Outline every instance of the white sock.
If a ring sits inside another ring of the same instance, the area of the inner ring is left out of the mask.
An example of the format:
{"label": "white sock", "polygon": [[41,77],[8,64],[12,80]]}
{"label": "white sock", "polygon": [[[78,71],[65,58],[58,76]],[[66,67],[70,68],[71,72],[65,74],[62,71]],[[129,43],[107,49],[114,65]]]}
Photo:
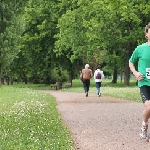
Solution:
{"label": "white sock", "polygon": [[147,126],[148,124],[148,122],[144,122],[143,120],[142,125],[143,126]]}

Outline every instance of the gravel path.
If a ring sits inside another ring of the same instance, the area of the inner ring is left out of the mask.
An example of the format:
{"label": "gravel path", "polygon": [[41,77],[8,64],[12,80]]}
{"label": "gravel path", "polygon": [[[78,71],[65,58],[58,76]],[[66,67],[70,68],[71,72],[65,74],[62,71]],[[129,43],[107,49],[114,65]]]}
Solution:
{"label": "gravel path", "polygon": [[72,134],[72,137],[78,150],[150,150],[150,143],[145,140],[141,140],[139,137],[139,132],[142,119],[142,115],[143,107],[142,103],[138,103],[129,101],[122,100],[110,97],[106,97],[104,96],[98,97],[94,95],[89,94],[89,97],[85,97],[85,93],[75,93],[58,91],[54,91],[48,90],[50,91],[41,91],[52,95],[56,98],[58,105],[58,109],[65,123]]}

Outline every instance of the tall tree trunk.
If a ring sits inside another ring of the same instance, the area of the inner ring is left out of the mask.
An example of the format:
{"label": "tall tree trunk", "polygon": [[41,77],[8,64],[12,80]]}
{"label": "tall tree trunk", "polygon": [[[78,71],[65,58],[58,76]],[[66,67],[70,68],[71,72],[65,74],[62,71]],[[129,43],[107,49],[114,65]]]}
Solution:
{"label": "tall tree trunk", "polygon": [[120,76],[121,84],[123,79],[123,75],[122,71]]}
{"label": "tall tree trunk", "polygon": [[70,63],[69,68],[69,74],[68,83],[71,83],[71,87],[72,85],[72,81],[74,72],[73,74],[73,67],[72,63]]}
{"label": "tall tree trunk", "polygon": [[117,75],[118,73],[117,68],[118,67],[114,66],[113,76],[112,83],[117,83]]}
{"label": "tall tree trunk", "polygon": [[2,68],[0,63],[0,88],[2,85]]}
{"label": "tall tree trunk", "polygon": [[0,76],[0,88],[2,86],[2,82],[1,73]]}
{"label": "tall tree trunk", "polygon": [[127,61],[126,62],[124,76],[124,86],[129,86],[130,75],[130,71],[128,63],[129,63],[129,60]]}
{"label": "tall tree trunk", "polygon": [[23,78],[26,85],[28,82],[25,72],[23,70]]}
{"label": "tall tree trunk", "polygon": [[72,86],[72,75],[70,71],[69,74],[68,83],[71,83]]}
{"label": "tall tree trunk", "polygon": [[47,76],[45,82],[45,84],[49,85],[50,83],[50,78],[51,77]]}
{"label": "tall tree trunk", "polygon": [[132,44],[134,43],[129,43],[126,49],[126,59],[124,73],[124,86],[129,86],[130,74],[129,61],[129,59],[132,53],[133,49],[132,48]]}

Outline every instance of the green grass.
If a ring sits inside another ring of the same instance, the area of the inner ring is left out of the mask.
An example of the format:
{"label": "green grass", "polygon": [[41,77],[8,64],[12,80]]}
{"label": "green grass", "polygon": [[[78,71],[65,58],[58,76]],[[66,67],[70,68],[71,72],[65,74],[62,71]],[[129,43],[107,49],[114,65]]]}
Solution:
{"label": "green grass", "polygon": [[0,118],[0,149],[3,150],[75,150],[73,142],[71,138],[70,134],[62,121],[60,116],[56,108],[56,102],[54,98],[48,94],[43,94],[37,91],[27,88],[20,88],[4,86],[0,88],[0,111],[1,109]]}
{"label": "green grass", "polygon": [[[101,89],[102,95],[106,96],[110,96],[122,99],[130,100],[138,102],[142,102],[141,99],[139,91],[139,89],[136,85],[136,80],[134,78],[130,81],[130,85],[129,87],[125,87],[123,82],[119,81],[118,82],[117,84],[112,84],[110,79],[105,79],[103,80]],[[83,91],[82,82],[78,79],[74,80],[73,81],[73,87],[66,89],[62,89],[62,91],[77,92],[85,92]],[[46,90],[50,90],[50,86],[48,85],[36,85],[30,84],[24,85],[26,84],[16,84],[12,86],[14,87],[18,87],[22,88],[29,87],[37,90],[41,89]],[[91,93],[96,94],[96,90],[95,83],[93,79],[91,79],[90,89],[89,93]]]}

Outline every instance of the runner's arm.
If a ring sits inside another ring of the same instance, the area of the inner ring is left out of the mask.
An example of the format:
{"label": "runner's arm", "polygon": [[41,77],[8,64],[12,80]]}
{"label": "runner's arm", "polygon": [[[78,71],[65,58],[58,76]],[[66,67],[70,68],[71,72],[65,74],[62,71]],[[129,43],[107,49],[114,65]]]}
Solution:
{"label": "runner's arm", "polygon": [[143,78],[141,73],[137,71],[136,71],[135,67],[133,63],[129,61],[129,67],[132,72],[136,78],[138,80],[142,80]]}

